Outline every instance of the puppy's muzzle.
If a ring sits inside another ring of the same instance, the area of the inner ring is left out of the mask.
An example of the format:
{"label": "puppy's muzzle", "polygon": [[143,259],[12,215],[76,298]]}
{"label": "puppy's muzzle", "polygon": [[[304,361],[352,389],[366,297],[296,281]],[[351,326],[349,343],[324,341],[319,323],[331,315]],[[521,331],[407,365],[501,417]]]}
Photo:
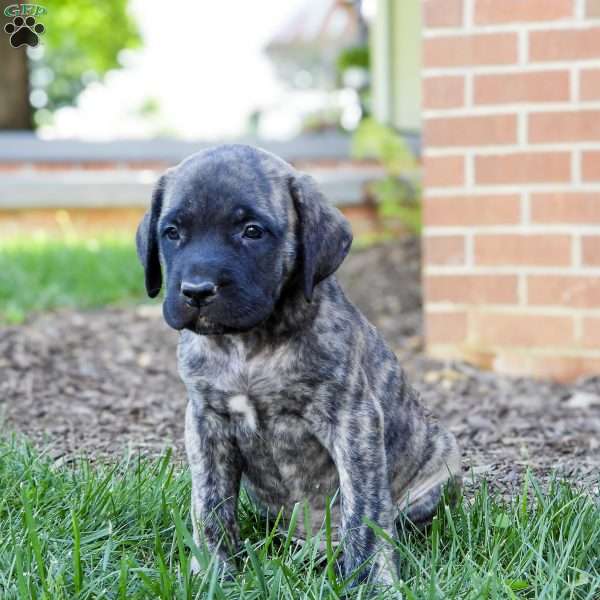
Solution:
{"label": "puppy's muzzle", "polygon": [[182,281],[180,290],[185,299],[185,303],[192,307],[199,308],[205,306],[213,301],[217,297],[218,287],[213,281],[207,280],[203,280],[198,282]]}

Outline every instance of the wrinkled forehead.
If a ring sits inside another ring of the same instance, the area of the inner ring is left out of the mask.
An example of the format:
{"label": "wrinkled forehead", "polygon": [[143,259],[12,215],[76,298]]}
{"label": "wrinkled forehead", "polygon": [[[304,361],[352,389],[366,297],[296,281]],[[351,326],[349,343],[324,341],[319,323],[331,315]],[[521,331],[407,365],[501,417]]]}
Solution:
{"label": "wrinkled forehead", "polygon": [[257,152],[252,149],[225,148],[207,151],[194,156],[180,164],[169,177],[163,209],[163,215],[169,212],[177,212],[180,218],[196,218],[201,215],[205,219],[216,218],[241,208],[268,216],[277,221],[285,221],[290,201],[288,188],[289,168],[283,161],[272,161],[270,155]]}

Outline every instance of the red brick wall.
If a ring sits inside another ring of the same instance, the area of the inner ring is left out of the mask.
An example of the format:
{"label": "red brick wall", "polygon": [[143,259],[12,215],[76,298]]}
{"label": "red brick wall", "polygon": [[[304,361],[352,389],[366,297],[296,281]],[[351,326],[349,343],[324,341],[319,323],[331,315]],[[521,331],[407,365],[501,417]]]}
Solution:
{"label": "red brick wall", "polygon": [[571,379],[585,374],[600,373],[600,0],[423,0],[423,104],[424,158],[424,282],[427,347],[432,355],[467,359],[501,371]]}

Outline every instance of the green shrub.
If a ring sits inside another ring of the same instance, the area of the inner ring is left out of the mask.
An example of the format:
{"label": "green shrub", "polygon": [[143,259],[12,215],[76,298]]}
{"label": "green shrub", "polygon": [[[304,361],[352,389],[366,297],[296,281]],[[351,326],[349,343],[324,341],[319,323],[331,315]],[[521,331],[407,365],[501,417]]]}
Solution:
{"label": "green shrub", "polygon": [[386,175],[381,179],[372,183],[370,189],[377,202],[379,213],[384,223],[392,226],[396,220],[413,233],[420,233],[422,227],[421,214],[421,190],[418,176],[418,164],[406,141],[399,133],[371,118],[363,120],[353,135],[352,144],[352,154],[357,159],[376,159],[383,165]]}

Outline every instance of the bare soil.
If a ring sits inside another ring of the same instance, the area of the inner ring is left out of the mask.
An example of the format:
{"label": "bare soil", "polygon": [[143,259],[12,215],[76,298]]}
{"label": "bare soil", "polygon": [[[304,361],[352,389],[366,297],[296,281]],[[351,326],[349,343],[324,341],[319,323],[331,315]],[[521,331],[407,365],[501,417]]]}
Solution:
{"label": "bare soil", "polygon": [[[159,454],[171,446],[181,458],[185,393],[176,371],[175,354],[177,335],[163,323],[158,305],[143,306],[90,311],[64,311],[36,316],[22,326],[0,328],[0,407],[5,431],[22,431],[62,463],[82,454],[96,459],[129,453]],[[355,301],[391,344],[425,404],[457,435],[463,449],[466,486],[475,485],[483,476],[505,493],[520,482],[522,473],[529,468],[543,481],[555,473],[596,489],[600,480],[600,375],[567,385],[524,378],[512,378],[479,370],[462,363],[435,361],[422,354],[422,336],[419,244],[414,238],[353,252],[341,269],[340,277],[349,296]]]}

